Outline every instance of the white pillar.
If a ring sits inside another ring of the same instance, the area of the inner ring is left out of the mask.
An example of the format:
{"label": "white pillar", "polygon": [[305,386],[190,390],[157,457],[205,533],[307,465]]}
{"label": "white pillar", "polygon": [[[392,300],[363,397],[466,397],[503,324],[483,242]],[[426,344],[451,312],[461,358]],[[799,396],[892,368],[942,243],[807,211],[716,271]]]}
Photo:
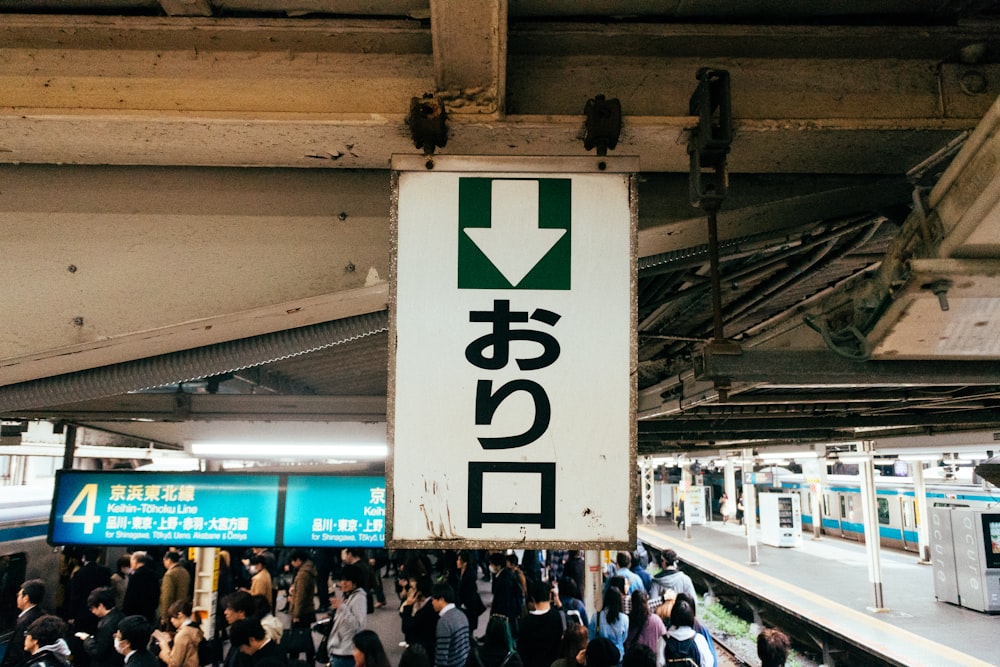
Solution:
{"label": "white pillar", "polygon": [[811,511],[813,519],[812,525],[813,539],[820,540],[822,536],[822,497],[823,489],[822,484],[817,482],[811,485],[812,489],[810,494],[811,506]]}
{"label": "white pillar", "polygon": [[743,449],[743,488],[744,524],[746,528],[748,555],[748,563],[754,565],[758,564],[758,546],[756,520],[756,491],[753,482],[753,451],[749,449]]}
{"label": "white pillar", "polygon": [[193,604],[193,610],[201,619],[201,628],[207,640],[213,638],[215,633],[218,596],[219,549],[212,547],[200,547],[194,549],[195,574]]}
{"label": "white pillar", "polygon": [[689,464],[682,467],[682,477],[681,488],[684,489],[681,493],[685,503],[685,507],[682,515],[684,520],[685,534],[685,539],[691,540],[690,520],[688,522],[688,502],[690,493],[694,486],[694,481],[689,469]]}
{"label": "white pillar", "polygon": [[729,499],[729,510],[731,518],[735,516],[735,510],[737,499],[737,488],[735,476],[735,465],[734,461],[731,457],[727,457],[724,466],[724,491]]}
{"label": "white pillar", "polygon": [[930,563],[929,524],[929,509],[926,496],[926,489],[923,471],[923,461],[914,461],[909,464],[911,476],[914,484],[914,512],[918,535],[918,552],[921,563]]}
{"label": "white pillar", "polygon": [[877,518],[877,505],[874,478],[874,469],[872,457],[873,441],[863,441],[860,450],[865,455],[859,466],[861,474],[861,492],[862,510],[866,552],[868,559],[868,569],[869,579],[873,586],[874,602],[874,610],[885,610],[884,605],[880,561],[880,551],[879,526]]}
{"label": "white pillar", "polygon": [[822,494],[826,479],[826,470],[825,447],[816,450],[817,457],[806,459],[801,463],[804,480],[809,484],[810,491],[808,496],[809,510],[812,516],[812,526],[813,540],[821,540],[822,532]]}
{"label": "white pillar", "polygon": [[584,552],[585,564],[585,570],[584,591],[581,591],[588,617],[592,617],[598,608],[598,604],[602,599],[603,577],[601,563],[600,552],[595,550],[588,550]]}

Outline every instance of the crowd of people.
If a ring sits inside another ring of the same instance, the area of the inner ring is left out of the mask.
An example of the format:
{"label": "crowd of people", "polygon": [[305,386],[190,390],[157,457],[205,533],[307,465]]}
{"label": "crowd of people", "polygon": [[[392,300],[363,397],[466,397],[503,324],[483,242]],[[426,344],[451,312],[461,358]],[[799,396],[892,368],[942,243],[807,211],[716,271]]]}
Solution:
{"label": "crowd of people", "polygon": [[[303,667],[391,667],[380,636],[368,627],[368,616],[387,604],[382,578],[384,571],[394,574],[403,651],[399,667],[665,667],[669,665],[716,667],[718,659],[712,637],[696,617],[696,594],[691,580],[679,567],[678,554],[666,549],[650,574],[645,551],[619,552],[607,569],[599,611],[589,615],[582,599],[584,572],[582,551],[524,551],[523,556],[499,551],[434,552],[411,550],[290,550],[278,553],[257,547],[234,559],[228,551],[220,551],[218,629],[206,638],[193,605],[193,566],[179,549],[168,549],[157,559],[147,551],[135,551],[120,559],[114,572],[98,562],[96,550],[81,551],[58,616],[42,609],[46,585],[40,580],[25,581],[15,598],[20,615],[2,667],[181,667],[286,667],[297,663]],[[775,630],[765,630],[758,638],[758,653],[764,667],[783,666],[789,649],[788,637]],[[480,579],[488,581],[492,596],[487,606],[480,594]],[[482,634],[477,636],[481,617],[489,611]],[[274,603],[282,603],[282,619],[275,614]]]}

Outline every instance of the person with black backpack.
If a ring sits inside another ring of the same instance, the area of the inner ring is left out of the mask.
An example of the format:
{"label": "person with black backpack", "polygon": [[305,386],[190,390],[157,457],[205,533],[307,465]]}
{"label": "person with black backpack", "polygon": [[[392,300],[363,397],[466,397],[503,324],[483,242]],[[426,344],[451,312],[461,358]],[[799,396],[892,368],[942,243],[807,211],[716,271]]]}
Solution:
{"label": "person with black backpack", "polygon": [[715,667],[715,661],[705,638],[695,630],[695,613],[693,605],[685,596],[679,596],[675,602],[671,611],[670,620],[671,625],[667,630],[664,641],[664,656],[666,665],[695,665],[699,667]]}

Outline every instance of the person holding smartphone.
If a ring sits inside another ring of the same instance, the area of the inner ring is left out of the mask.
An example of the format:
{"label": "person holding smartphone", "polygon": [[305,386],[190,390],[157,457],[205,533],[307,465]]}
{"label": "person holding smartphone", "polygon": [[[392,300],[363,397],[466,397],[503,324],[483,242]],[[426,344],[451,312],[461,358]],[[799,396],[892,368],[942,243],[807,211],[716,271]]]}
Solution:
{"label": "person holding smartphone", "polygon": [[90,667],[121,667],[123,663],[123,656],[115,650],[114,639],[119,623],[124,616],[123,612],[116,606],[117,592],[113,587],[108,586],[95,589],[88,595],[87,605],[91,613],[98,619],[97,628],[93,635],[85,632],[78,632],[74,634],[82,641],[84,650],[90,658]]}

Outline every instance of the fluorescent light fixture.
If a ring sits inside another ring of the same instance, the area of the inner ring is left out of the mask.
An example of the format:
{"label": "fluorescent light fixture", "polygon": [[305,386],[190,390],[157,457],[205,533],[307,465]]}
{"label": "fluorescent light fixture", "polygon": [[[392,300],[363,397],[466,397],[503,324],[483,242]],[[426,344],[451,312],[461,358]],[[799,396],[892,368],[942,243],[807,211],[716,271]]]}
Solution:
{"label": "fluorescent light fixture", "polygon": [[137,470],[175,472],[196,471],[200,471],[200,461],[195,458],[184,457],[186,458],[153,458],[152,463],[137,467]]}
{"label": "fluorescent light fixture", "polygon": [[309,443],[255,442],[235,442],[192,442],[189,447],[192,455],[201,458],[221,458],[231,460],[303,458],[316,459],[384,459],[389,451],[386,444]]}
{"label": "fluorescent light fixture", "polygon": [[938,453],[929,452],[927,453],[899,454],[896,458],[901,461],[936,461],[942,458],[942,454]]}
{"label": "fluorescent light fixture", "polygon": [[796,459],[816,459],[818,454],[814,451],[806,450],[800,451],[762,451],[755,457],[764,461]]}
{"label": "fluorescent light fixture", "polygon": [[872,456],[864,454],[855,454],[839,454],[836,460],[846,464],[860,464],[870,460]]}

